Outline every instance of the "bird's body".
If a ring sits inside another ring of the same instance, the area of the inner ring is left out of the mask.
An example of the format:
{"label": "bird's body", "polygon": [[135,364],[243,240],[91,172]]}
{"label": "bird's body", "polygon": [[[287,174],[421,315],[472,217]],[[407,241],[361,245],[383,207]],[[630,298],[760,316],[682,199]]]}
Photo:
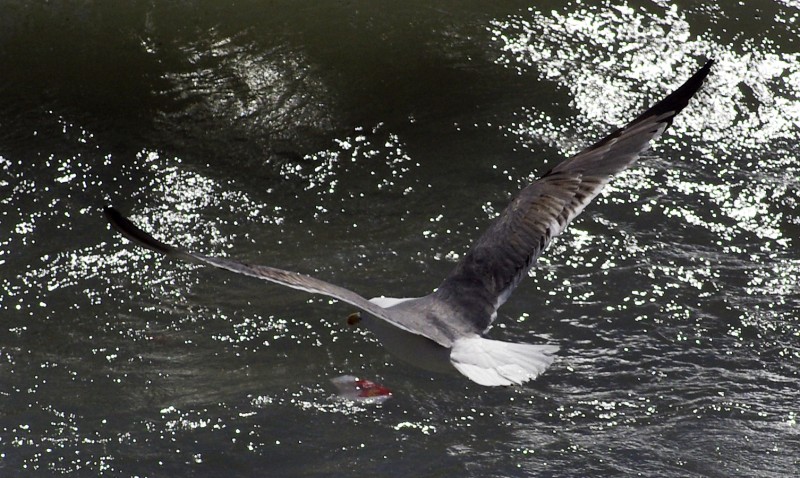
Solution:
{"label": "bird's body", "polygon": [[[543,372],[554,360],[553,354],[558,351],[558,346],[548,345],[515,344],[482,338],[484,331],[462,326],[468,321],[452,320],[455,312],[435,298],[435,292],[425,297],[400,299],[383,297],[370,299],[371,302],[384,308],[393,319],[411,328],[423,323],[426,331],[438,330],[441,338],[437,341],[422,334],[407,332],[385,320],[369,315],[365,316],[364,324],[390,353],[410,364],[428,371],[443,373],[457,371],[478,383],[485,385],[505,385],[524,382]],[[456,323],[463,327],[452,327]]]}
{"label": "bird's body", "polygon": [[438,372],[456,370],[481,385],[505,385],[520,384],[538,376],[553,362],[558,346],[509,343],[484,338],[497,312],[554,237],[560,234],[567,226],[602,189],[611,176],[629,167],[667,127],[701,86],[713,63],[709,61],[678,89],[629,123],[583,151],[559,164],[522,190],[436,289],[425,297],[404,299],[376,298],[368,300],[349,290],[303,274],[193,253],[162,243],[137,227],[113,208],[105,209],[108,219],[122,234],[139,244],[170,256],[221,268],[313,293],[320,293],[354,305],[364,311],[363,322],[389,351],[405,361],[424,369]]}
{"label": "bird's body", "polygon": [[[444,373],[454,371],[450,362],[450,348],[422,335],[407,332],[387,322],[369,314],[363,314],[362,322],[379,341],[387,351],[405,362],[422,369],[438,373]],[[369,300],[386,309],[392,314],[397,315],[399,320],[402,320],[403,312],[394,308],[398,301],[415,301],[417,298],[399,299],[380,297]]]}

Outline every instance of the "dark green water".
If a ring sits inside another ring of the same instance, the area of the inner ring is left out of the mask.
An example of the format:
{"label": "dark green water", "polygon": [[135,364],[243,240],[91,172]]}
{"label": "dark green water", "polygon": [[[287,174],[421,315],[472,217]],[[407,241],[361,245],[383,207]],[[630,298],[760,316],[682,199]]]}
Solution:
{"label": "dark green water", "polygon": [[[0,2],[0,476],[559,476],[788,477],[800,471],[800,246],[800,6],[795,2],[556,2],[139,2]],[[434,288],[491,219],[528,180],[627,120],[678,85],[709,56],[719,60],[706,86],[640,164],[614,181],[547,253],[499,314],[491,338],[560,344],[560,357],[544,376],[522,388],[486,389],[457,376],[433,376],[397,362],[365,331],[345,326],[351,308],[330,300],[164,259],[131,245],[109,229],[97,207],[111,203],[162,237],[172,237],[192,249],[314,274],[367,295],[420,296]],[[347,373],[377,379],[396,394],[382,406],[353,405],[336,400],[329,378]]]}

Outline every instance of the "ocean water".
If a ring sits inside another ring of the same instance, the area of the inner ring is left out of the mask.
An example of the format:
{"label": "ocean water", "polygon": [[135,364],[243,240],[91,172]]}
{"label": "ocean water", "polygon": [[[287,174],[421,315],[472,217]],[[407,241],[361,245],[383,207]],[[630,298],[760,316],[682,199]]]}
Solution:
{"label": "ocean water", "polygon": [[[800,4],[788,0],[755,2],[574,1],[562,2],[306,2],[302,1],[32,2],[7,0],[0,4],[0,476],[463,476],[486,477],[549,476],[788,477],[800,473],[800,39]],[[499,313],[489,338],[558,344],[559,358],[545,374],[521,388],[484,388],[456,375],[433,375],[393,359],[366,330],[347,326],[348,305],[219,271],[172,261],[130,244],[108,227],[99,208],[110,203],[162,239],[199,251],[308,273],[369,296],[418,296],[431,292],[520,187],[629,119],[677,87],[709,57],[718,61],[702,90],[645,158],[614,181],[550,248]],[[329,380],[346,373],[376,381],[393,390],[393,398],[377,406],[340,400]]]}

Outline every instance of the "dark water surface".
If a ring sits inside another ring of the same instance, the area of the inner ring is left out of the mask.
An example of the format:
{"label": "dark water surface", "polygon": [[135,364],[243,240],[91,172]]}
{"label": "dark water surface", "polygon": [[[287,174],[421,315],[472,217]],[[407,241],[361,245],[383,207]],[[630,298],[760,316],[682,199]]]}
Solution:
{"label": "dark water surface", "polygon": [[[5,0],[0,9],[0,476],[491,476],[640,476],[789,477],[800,471],[800,145],[800,5],[795,1],[729,2],[600,1],[534,2],[63,1],[43,3]],[[109,229],[96,206],[111,202],[163,238],[170,234],[189,248],[311,273],[369,296],[415,296],[429,292],[525,181],[629,119],[686,79],[709,56],[719,60],[706,86],[638,167],[620,176],[554,245],[499,313],[491,338],[560,344],[559,359],[544,376],[524,388],[486,389],[457,376],[435,376],[396,362],[366,331],[349,329],[344,320],[351,307],[242,277],[165,260],[131,245]],[[338,402],[328,379],[346,372],[377,380],[395,390],[395,397],[380,407]]]}

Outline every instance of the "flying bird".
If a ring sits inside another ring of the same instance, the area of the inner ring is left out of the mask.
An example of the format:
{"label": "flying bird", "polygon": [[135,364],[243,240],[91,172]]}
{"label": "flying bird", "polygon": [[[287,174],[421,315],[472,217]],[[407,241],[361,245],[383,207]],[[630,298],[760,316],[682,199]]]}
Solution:
{"label": "flying bird", "polygon": [[473,244],[454,269],[432,293],[418,298],[373,298],[368,300],[355,292],[304,274],[195,253],[161,242],[142,230],[111,206],[103,211],[113,227],[133,242],[171,257],[212,266],[316,294],[321,294],[351,304],[365,313],[348,317],[348,323],[363,322],[388,351],[405,361],[429,371],[457,371],[477,383],[486,386],[503,386],[521,384],[535,378],[546,370],[554,360],[558,347],[554,345],[503,342],[484,337],[496,317],[498,308],[505,302],[545,249],[590,202],[610,180],[611,176],[631,166],[650,145],[651,141],[659,137],[700,88],[714,62],[710,60],[680,87],[629,123],[577,154],[565,160],[522,189],[501,214]]}

